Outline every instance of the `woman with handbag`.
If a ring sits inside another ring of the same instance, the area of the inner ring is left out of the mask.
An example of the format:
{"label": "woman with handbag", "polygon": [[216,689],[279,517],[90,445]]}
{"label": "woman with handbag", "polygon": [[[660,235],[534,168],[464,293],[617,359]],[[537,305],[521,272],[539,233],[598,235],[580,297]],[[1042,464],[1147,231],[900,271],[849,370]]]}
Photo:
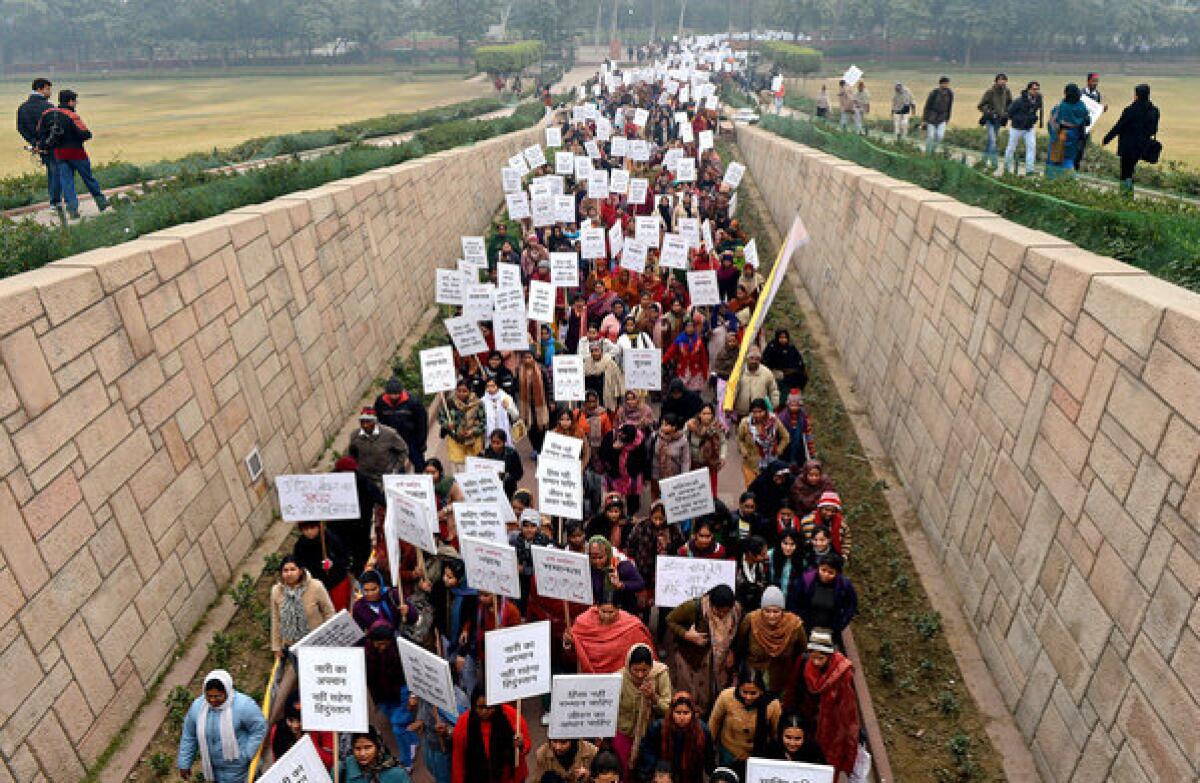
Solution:
{"label": "woman with handbag", "polygon": [[1129,194],[1133,193],[1133,174],[1139,160],[1156,164],[1161,154],[1162,144],[1155,139],[1160,115],[1159,109],[1150,101],[1150,87],[1146,83],[1135,86],[1135,100],[1123,110],[1120,118],[1105,136],[1102,143],[1106,146],[1114,137],[1118,138],[1118,156],[1120,160],[1121,191]]}
{"label": "woman with handbag", "polygon": [[1049,124],[1049,149],[1046,165],[1046,179],[1052,179],[1074,170],[1074,160],[1091,120],[1087,107],[1082,101],[1080,88],[1072,82],[1065,87],[1063,100],[1052,110]]}

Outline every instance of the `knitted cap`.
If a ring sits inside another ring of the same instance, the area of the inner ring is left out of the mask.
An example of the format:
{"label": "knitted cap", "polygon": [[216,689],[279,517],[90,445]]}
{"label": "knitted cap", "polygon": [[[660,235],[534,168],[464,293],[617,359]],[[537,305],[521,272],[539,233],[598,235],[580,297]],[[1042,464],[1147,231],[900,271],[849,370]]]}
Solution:
{"label": "knitted cap", "polygon": [[359,419],[361,421],[366,420],[373,421],[377,421],[376,411],[371,407],[364,407],[361,411]]}
{"label": "knitted cap", "polygon": [[820,500],[817,506],[818,508],[827,507],[833,508],[842,511],[842,504],[838,493],[833,491],[827,491],[821,494]]}
{"label": "knitted cap", "polygon": [[761,601],[761,608],[765,609],[770,607],[785,608],[785,602],[783,594],[779,586],[771,585],[764,590]]}

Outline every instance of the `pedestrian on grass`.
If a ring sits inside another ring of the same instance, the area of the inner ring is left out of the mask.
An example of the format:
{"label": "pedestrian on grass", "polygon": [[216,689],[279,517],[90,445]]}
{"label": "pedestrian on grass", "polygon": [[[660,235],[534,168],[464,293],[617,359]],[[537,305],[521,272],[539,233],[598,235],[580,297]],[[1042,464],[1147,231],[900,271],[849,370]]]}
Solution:
{"label": "pedestrian on grass", "polygon": [[1157,132],[1160,115],[1159,109],[1150,101],[1150,87],[1146,84],[1140,84],[1135,89],[1135,100],[1124,109],[1118,121],[1104,137],[1103,144],[1107,144],[1115,137],[1119,139],[1117,153],[1120,159],[1121,190],[1131,195],[1133,191],[1133,174],[1138,162],[1153,157],[1149,162],[1157,162],[1157,155],[1154,149],[1157,142],[1154,138]]}
{"label": "pedestrian on grass", "polygon": [[997,140],[1000,129],[1008,123],[1008,108],[1013,101],[1007,77],[1004,73],[996,74],[993,85],[984,92],[977,106],[981,113],[980,124],[986,128],[987,139],[983,157],[983,164],[998,168]]}
{"label": "pedestrian on grass", "polygon": [[816,118],[824,120],[828,120],[831,104],[826,85],[822,84],[818,95],[815,102],[816,112]]}
{"label": "pedestrian on grass", "polygon": [[59,94],[59,106],[44,113],[37,129],[38,148],[52,152],[58,168],[58,180],[68,216],[74,220],[79,217],[75,178],[78,174],[101,212],[108,208],[108,202],[92,171],[90,160],[84,148],[84,143],[94,136],[77,112],[78,94],[71,90],[62,90]]}
{"label": "pedestrian on grass", "polygon": [[1091,116],[1086,106],[1081,99],[1081,92],[1077,84],[1071,83],[1065,87],[1063,100],[1052,109],[1049,124],[1049,149],[1046,165],[1046,177],[1052,179],[1075,171],[1076,153],[1086,137],[1087,129],[1091,121]]}
{"label": "pedestrian on grass", "polygon": [[923,110],[922,123],[927,133],[926,144],[926,155],[932,155],[943,140],[947,125],[951,117],[954,98],[954,94],[950,86],[950,80],[948,76],[942,76],[939,80],[938,87],[931,91],[927,97]]}
{"label": "pedestrian on grass", "polygon": [[59,180],[58,166],[52,151],[42,151],[38,145],[38,126],[44,114],[54,108],[50,98],[52,91],[52,83],[49,79],[38,78],[33,80],[31,92],[25,102],[21,104],[17,111],[17,128],[18,132],[46,169],[48,195],[50,204],[64,222],[66,217],[62,202],[62,192]]}
{"label": "pedestrian on grass", "polygon": [[839,129],[845,130],[854,114],[854,93],[844,80],[839,80],[839,89],[837,95],[840,113],[839,120]]}
{"label": "pedestrian on grass", "polygon": [[[1088,72],[1086,79],[1085,86],[1081,91],[1081,97],[1085,97],[1102,107],[1106,113],[1108,106],[1104,101],[1099,88],[1100,75],[1095,72]],[[1076,171],[1080,171],[1088,141],[1088,135],[1085,134],[1076,152],[1074,167]]]}
{"label": "pedestrian on grass", "polygon": [[1039,82],[1030,80],[1027,86],[1010,105],[1007,111],[1011,124],[1010,134],[1005,154],[1004,171],[1016,172],[1014,159],[1018,143],[1024,143],[1025,160],[1022,175],[1028,175],[1034,168],[1036,162],[1037,140],[1037,129],[1044,125],[1044,105]]}
{"label": "pedestrian on grass", "polygon": [[870,110],[870,96],[868,91],[865,86],[865,81],[860,80],[856,83],[856,87],[853,99],[853,115],[856,133],[862,134],[865,133],[863,121],[864,117],[868,115]]}
{"label": "pedestrian on grass", "polygon": [[893,122],[893,130],[897,141],[908,137],[910,119],[915,110],[915,101],[911,91],[902,82],[896,82],[891,107]]}

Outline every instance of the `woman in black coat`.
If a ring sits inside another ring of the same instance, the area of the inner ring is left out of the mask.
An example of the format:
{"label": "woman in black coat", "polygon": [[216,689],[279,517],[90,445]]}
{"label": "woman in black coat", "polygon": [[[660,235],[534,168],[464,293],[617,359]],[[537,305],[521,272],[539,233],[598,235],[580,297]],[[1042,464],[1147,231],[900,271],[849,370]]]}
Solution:
{"label": "woman in black coat", "polygon": [[1122,190],[1132,194],[1134,171],[1138,162],[1143,160],[1152,139],[1157,133],[1160,114],[1158,108],[1150,102],[1150,87],[1146,83],[1135,86],[1135,100],[1124,109],[1118,121],[1106,134],[1102,142],[1105,146],[1115,137],[1119,137],[1117,153],[1120,160],[1120,177]]}
{"label": "woman in black coat", "polygon": [[808,381],[805,363],[799,351],[791,341],[788,329],[777,329],[773,339],[762,352],[762,363],[772,371],[782,390],[797,388],[803,391]]}

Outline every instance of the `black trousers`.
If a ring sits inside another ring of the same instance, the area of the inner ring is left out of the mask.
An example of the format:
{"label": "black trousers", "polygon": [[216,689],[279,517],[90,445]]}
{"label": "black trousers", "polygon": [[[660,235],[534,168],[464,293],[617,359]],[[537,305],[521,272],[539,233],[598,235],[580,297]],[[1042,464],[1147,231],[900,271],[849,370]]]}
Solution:
{"label": "black trousers", "polygon": [[1129,156],[1122,156],[1120,159],[1120,180],[1132,180],[1136,166],[1139,161],[1139,157]]}

